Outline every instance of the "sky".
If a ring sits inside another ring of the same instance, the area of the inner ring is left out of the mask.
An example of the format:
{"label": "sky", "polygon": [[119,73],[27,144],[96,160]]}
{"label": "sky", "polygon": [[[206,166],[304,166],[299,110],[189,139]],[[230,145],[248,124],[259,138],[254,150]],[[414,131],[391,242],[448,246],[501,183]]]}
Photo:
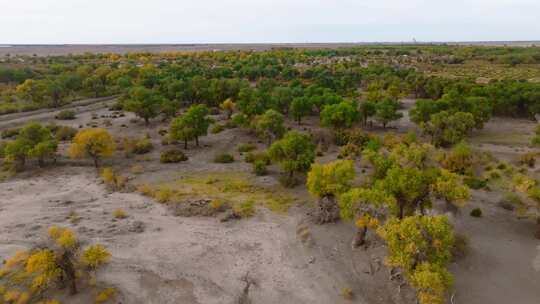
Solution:
{"label": "sky", "polygon": [[128,0],[0,0],[0,44],[61,44],[94,43],[100,44],[151,43],[293,43],[316,42],[409,42],[415,39],[419,41],[491,41],[540,40],[540,0],[333,0]]}

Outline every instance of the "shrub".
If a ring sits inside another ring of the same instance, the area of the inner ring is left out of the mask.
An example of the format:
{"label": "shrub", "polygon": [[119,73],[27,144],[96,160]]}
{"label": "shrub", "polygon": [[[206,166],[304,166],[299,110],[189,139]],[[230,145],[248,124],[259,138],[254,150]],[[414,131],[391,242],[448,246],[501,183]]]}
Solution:
{"label": "shrub", "polygon": [[225,153],[221,153],[223,154],[219,154],[214,157],[214,162],[217,163],[230,163],[234,162],[234,158],[232,155]]}
{"label": "shrub", "polygon": [[78,132],[76,128],[71,127],[67,126],[60,126],[55,129],[54,134],[55,138],[59,141],[69,141],[73,139],[77,133]]}
{"label": "shrub", "polygon": [[83,250],[74,233],[69,229],[52,226],[48,231],[50,241],[42,246],[28,251],[20,251],[6,261],[0,269],[0,292],[2,303],[59,303],[59,301],[43,299],[44,295],[50,294],[58,287],[69,287],[71,294],[77,294],[79,282],[82,278],[91,278],[99,267],[109,262],[111,254],[101,245],[92,245]]}
{"label": "shrub", "polygon": [[469,188],[478,190],[479,189],[485,188],[487,185],[487,181],[483,179],[478,178],[473,176],[474,177],[468,177],[464,178],[464,184],[468,186]]}
{"label": "shrub", "polygon": [[107,167],[102,170],[101,176],[105,184],[113,190],[117,191],[118,190],[124,189],[127,183],[127,177],[120,175],[116,174],[111,167]]}
{"label": "shrub", "polygon": [[268,172],[266,163],[262,160],[258,160],[254,162],[253,163],[253,172],[258,176],[263,176],[267,174]]}
{"label": "shrub", "polygon": [[76,115],[74,111],[70,110],[61,110],[55,117],[55,119],[62,120],[72,120],[76,118]]}
{"label": "shrub", "polygon": [[211,128],[210,129],[210,133],[213,134],[217,134],[225,130],[225,125],[219,124],[213,124]]}
{"label": "shrub", "polygon": [[117,209],[113,211],[113,217],[116,219],[123,219],[127,218],[127,216],[126,212],[122,209]]}
{"label": "shrub", "polygon": [[143,154],[148,153],[153,150],[153,145],[149,138],[144,138],[139,140],[138,140],[135,144],[133,148],[133,153],[138,154]]}
{"label": "shrub", "polygon": [[522,165],[525,165],[531,168],[532,168],[536,165],[535,164],[537,153],[531,152],[530,152],[520,155],[519,159],[519,163]]}
{"label": "shrub", "polygon": [[100,304],[108,302],[110,300],[114,299],[116,294],[116,289],[112,288],[105,288],[96,295],[95,302],[96,304]]}
{"label": "shrub", "polygon": [[344,299],[347,300],[352,300],[354,299],[354,295],[352,290],[350,288],[346,287],[344,288],[343,288],[341,292]]}
{"label": "shrub", "polygon": [[463,257],[467,254],[469,245],[469,240],[467,236],[462,234],[456,234],[455,237],[454,243],[451,250],[452,252],[452,256],[454,259]]}
{"label": "shrub", "polygon": [[174,195],[174,191],[172,189],[165,187],[161,187],[161,188],[155,191],[154,191],[153,195],[157,202],[162,203],[167,203],[172,199]]}
{"label": "shrub", "polygon": [[348,145],[343,146],[340,150],[338,157],[338,158],[355,159],[361,156],[362,152],[361,148],[355,144],[351,143],[346,144]]}
{"label": "shrub", "polygon": [[242,153],[247,152],[249,152],[255,150],[257,148],[255,144],[249,143],[244,143],[246,144],[241,144],[237,146],[237,151]]}
{"label": "shrub", "polygon": [[154,196],[154,192],[155,192],[153,187],[148,184],[141,184],[137,186],[137,192],[138,192],[145,196]]}
{"label": "shrub", "polygon": [[233,205],[233,212],[238,216],[244,218],[252,216],[255,212],[255,206],[254,208],[255,202],[252,200],[249,200],[239,203]]}
{"label": "shrub", "polygon": [[271,164],[271,160],[267,152],[260,152],[256,153],[254,152],[250,152],[245,156],[244,160],[248,163],[252,163],[258,160],[259,160],[263,161],[266,165],[270,165]]}
{"label": "shrub", "polygon": [[160,156],[160,162],[163,163],[176,163],[189,160],[188,159],[188,158],[181,150],[175,149],[170,149],[162,152]]}
{"label": "shrub", "polygon": [[480,217],[482,216],[482,212],[480,208],[476,208],[474,209],[470,212],[470,216],[479,218]]}

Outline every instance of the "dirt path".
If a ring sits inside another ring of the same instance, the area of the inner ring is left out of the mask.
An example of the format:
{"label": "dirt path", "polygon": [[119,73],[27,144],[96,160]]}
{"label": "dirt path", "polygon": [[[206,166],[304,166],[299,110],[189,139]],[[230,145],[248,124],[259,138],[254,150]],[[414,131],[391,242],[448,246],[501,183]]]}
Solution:
{"label": "dirt path", "polygon": [[82,100],[74,102],[59,108],[50,109],[50,108],[33,111],[8,114],[4,115],[0,115],[0,130],[8,128],[19,127],[29,121],[41,121],[39,122],[54,120],[54,118],[60,111],[69,109],[74,111],[78,114],[99,110],[107,107],[115,102],[117,97],[113,95],[112,97],[108,97],[89,99]]}

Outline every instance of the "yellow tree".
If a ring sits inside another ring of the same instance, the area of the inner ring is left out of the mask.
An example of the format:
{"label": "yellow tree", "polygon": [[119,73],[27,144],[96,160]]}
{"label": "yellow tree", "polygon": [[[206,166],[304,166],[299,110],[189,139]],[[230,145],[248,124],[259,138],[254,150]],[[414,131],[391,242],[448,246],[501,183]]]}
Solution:
{"label": "yellow tree", "polygon": [[93,128],[80,131],[75,135],[73,142],[69,149],[69,155],[73,158],[92,158],[94,162],[95,167],[99,168],[99,159],[112,156],[115,151],[115,144],[112,137],[105,129],[97,128]]}
{"label": "yellow tree", "polygon": [[220,104],[220,108],[226,111],[227,114],[227,118],[230,119],[234,110],[235,106],[235,104],[230,97]]}

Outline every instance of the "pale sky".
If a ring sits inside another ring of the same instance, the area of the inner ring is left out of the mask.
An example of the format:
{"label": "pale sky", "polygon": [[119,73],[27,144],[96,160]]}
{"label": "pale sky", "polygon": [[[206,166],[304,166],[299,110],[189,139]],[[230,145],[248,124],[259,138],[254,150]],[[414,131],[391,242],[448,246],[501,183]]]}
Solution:
{"label": "pale sky", "polygon": [[0,0],[0,44],[110,43],[254,43],[277,42],[343,42],[410,41],[414,38],[419,41],[465,41],[540,40],[540,0],[330,0],[100,0]]}

